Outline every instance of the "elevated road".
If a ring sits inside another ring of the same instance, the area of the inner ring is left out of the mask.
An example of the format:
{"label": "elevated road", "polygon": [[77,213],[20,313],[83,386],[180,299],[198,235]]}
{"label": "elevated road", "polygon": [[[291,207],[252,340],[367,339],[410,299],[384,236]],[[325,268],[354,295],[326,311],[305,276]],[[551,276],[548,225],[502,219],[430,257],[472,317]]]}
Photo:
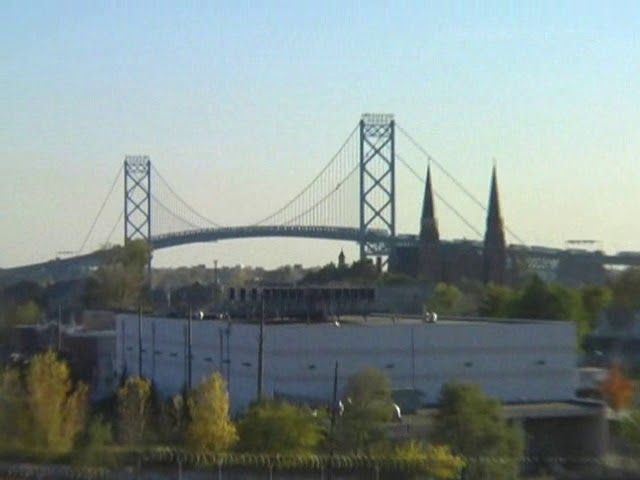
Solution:
{"label": "elevated road", "polygon": [[[203,243],[246,238],[264,238],[273,237],[339,240],[357,242],[362,239],[359,228],[319,226],[254,226],[223,227],[188,231],[153,236],[151,240],[152,248],[156,250],[197,243]],[[59,258],[44,262],[5,269],[0,269],[0,284],[24,280],[71,279],[84,275],[104,262],[108,249],[62,259]],[[576,261],[587,264],[626,266],[640,266],[640,252],[623,252],[613,255],[583,250],[567,250],[532,246],[510,245],[509,249],[510,253],[534,262],[552,262],[554,270],[558,268],[558,262],[567,265]],[[364,235],[364,239],[371,243],[378,243],[402,245],[410,245],[418,242],[418,237],[414,235],[399,235],[392,238],[385,230],[369,230]],[[482,249],[482,244],[478,242],[477,248]]]}
{"label": "elevated road", "polygon": [[[282,237],[297,238],[343,240],[357,242],[362,238],[359,228],[343,227],[305,226],[239,226],[196,230],[153,236],[151,242],[154,249],[159,249],[194,243],[212,242],[224,240],[247,238]],[[388,243],[391,238],[385,230],[370,230],[364,233],[364,239],[370,242]]]}
{"label": "elevated road", "polygon": [[[309,226],[237,226],[194,230],[154,236],[151,239],[152,248],[156,250],[183,245],[246,238],[259,238],[278,237],[341,240],[357,242],[362,238],[359,228],[341,227]],[[58,258],[44,262],[5,269],[0,269],[0,282],[9,280],[14,281],[36,279],[41,280],[49,278],[75,278],[100,265],[108,254],[108,250],[104,250],[62,259]],[[392,239],[385,230],[369,230],[364,234],[364,239],[372,243],[388,243]]]}

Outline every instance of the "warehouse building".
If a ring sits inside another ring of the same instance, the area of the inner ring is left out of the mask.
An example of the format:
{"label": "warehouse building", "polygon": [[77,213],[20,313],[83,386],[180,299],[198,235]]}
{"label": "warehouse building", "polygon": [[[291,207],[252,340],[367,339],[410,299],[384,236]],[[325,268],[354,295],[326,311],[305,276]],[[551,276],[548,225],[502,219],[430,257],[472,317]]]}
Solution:
{"label": "warehouse building", "polygon": [[[367,316],[366,320],[361,317],[342,317],[339,323],[267,323],[264,328],[263,386],[266,395],[280,394],[326,403],[332,397],[334,370],[337,362],[340,393],[350,376],[369,366],[385,371],[396,389],[414,389],[421,392],[424,404],[436,405],[441,386],[452,379],[480,384],[486,392],[506,403],[559,401],[573,398],[577,383],[574,323],[569,322],[464,320],[442,318],[436,323],[428,323],[418,317]],[[216,371],[221,371],[228,383],[233,411],[238,412],[255,400],[257,392],[260,326],[256,323],[219,320],[188,321],[179,319],[143,317],[139,320],[136,315],[122,314],[117,317],[116,363],[120,374],[140,374],[153,380],[163,394],[171,396]]]}

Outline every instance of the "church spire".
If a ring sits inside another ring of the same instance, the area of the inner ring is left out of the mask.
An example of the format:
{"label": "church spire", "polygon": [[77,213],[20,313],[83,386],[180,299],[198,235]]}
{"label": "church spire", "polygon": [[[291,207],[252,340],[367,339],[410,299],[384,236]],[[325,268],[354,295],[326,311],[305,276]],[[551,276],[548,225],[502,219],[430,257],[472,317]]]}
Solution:
{"label": "church spire", "polygon": [[430,167],[429,164],[427,171],[420,227],[419,247],[418,256],[418,277],[434,284],[442,280],[442,266],[440,252],[440,247],[439,234],[437,222],[435,215]]}
{"label": "church spire", "polygon": [[494,164],[492,172],[491,186],[485,236],[484,241],[484,279],[486,283],[505,283],[506,279],[506,245],[503,222],[501,214],[498,189],[496,166]]}
{"label": "church spire", "polygon": [[439,233],[435,216],[435,212],[433,198],[433,193],[430,168],[428,164],[425,186],[421,219],[420,237],[421,241],[439,241]]}

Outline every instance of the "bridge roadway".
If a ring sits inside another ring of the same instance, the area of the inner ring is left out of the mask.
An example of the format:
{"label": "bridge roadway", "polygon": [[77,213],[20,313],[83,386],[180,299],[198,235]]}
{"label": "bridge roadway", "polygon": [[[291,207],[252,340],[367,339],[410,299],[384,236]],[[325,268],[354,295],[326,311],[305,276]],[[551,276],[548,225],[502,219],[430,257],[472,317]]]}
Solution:
{"label": "bridge roadway", "polygon": [[374,229],[366,231],[363,238],[358,228],[346,227],[312,226],[240,226],[238,227],[223,227],[181,232],[152,236],[151,242],[154,249],[165,248],[193,243],[212,242],[223,240],[246,238],[271,237],[286,237],[319,239],[342,240],[358,242],[362,239],[372,242],[387,242],[391,239],[386,231]]}
{"label": "bridge roadway", "polygon": [[[361,240],[361,234],[359,228],[320,226],[254,226],[223,227],[179,232],[152,236],[151,243],[154,250],[195,243],[213,242],[232,239],[278,237],[341,240],[357,242]],[[18,280],[41,276],[63,274],[94,268],[103,262],[108,250],[102,250],[64,259],[59,258],[45,262],[0,270],[0,280],[12,278]],[[563,256],[576,257],[589,257],[604,265],[640,266],[640,252],[621,252],[615,255],[607,255],[597,252],[566,250],[552,248],[511,245],[509,251],[533,258],[551,258],[558,259]],[[365,233],[364,239],[370,242],[393,243],[408,245],[418,241],[417,235],[399,235],[392,239],[385,230],[370,229]]]}
{"label": "bridge roadway", "polygon": [[[278,237],[342,240],[357,242],[362,238],[359,228],[343,227],[315,226],[257,226],[222,227],[187,231],[152,236],[151,243],[154,250],[195,243],[213,242],[232,239]],[[14,277],[18,280],[40,275],[53,274],[94,268],[103,262],[109,250],[100,250],[89,254],[79,255],[63,259],[59,258],[44,262],[5,269],[0,269],[0,278]],[[364,240],[371,242],[390,242],[390,237],[385,230],[371,229],[364,233]]]}

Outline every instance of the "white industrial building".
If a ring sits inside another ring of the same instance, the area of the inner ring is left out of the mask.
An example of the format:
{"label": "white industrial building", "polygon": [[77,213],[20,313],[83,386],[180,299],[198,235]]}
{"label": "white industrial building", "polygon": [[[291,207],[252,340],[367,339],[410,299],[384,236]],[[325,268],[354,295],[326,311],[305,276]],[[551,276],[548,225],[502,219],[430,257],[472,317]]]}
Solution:
{"label": "white industrial building", "polygon": [[[479,384],[489,394],[506,403],[522,403],[566,401],[574,398],[578,380],[576,367],[575,326],[572,322],[523,320],[513,321],[478,319],[459,320],[442,318],[436,323],[426,323],[419,318],[372,317],[366,318],[344,318],[338,323],[267,323],[264,328],[264,392],[267,396],[280,395],[328,404],[332,396],[335,363],[338,363],[339,395],[343,391],[348,377],[367,367],[374,367],[386,372],[394,389],[408,388],[422,391],[424,404],[436,404],[443,383],[456,380]],[[204,377],[216,371],[221,371],[228,383],[233,411],[240,412],[256,399],[258,378],[259,325],[254,323],[213,320],[195,320],[191,322],[191,363],[189,367],[189,322],[183,319],[144,317],[139,321],[137,315],[123,314],[117,316],[116,364],[120,374],[142,375],[153,380],[160,392],[168,396],[178,394],[189,384],[188,373],[191,369],[191,383],[194,387]]]}

